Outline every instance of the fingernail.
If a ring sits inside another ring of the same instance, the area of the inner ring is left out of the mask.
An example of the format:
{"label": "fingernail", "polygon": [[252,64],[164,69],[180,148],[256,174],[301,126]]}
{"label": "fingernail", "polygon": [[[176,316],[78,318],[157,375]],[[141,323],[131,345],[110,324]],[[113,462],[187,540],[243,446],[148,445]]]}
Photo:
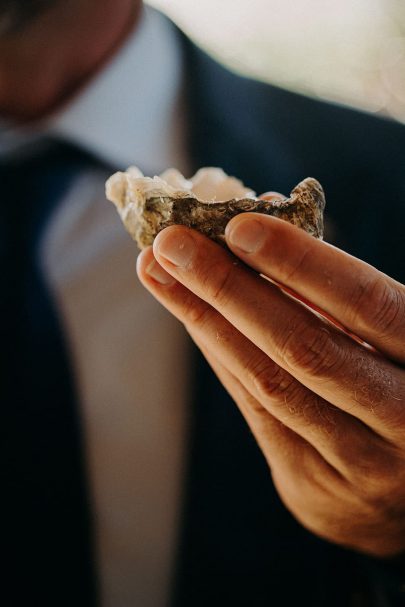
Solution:
{"label": "fingernail", "polygon": [[168,285],[173,284],[177,281],[159,265],[156,260],[152,260],[150,264],[146,268],[146,273],[156,281],[162,285]]}
{"label": "fingernail", "polygon": [[195,244],[193,238],[186,234],[178,235],[174,232],[166,235],[158,242],[157,251],[158,254],[164,257],[174,265],[178,267],[186,267],[190,264],[195,252]]}
{"label": "fingernail", "polygon": [[247,219],[241,219],[237,221],[236,225],[228,224],[226,231],[226,236],[231,245],[238,248],[245,253],[254,253],[260,248],[264,241],[265,235],[264,229],[261,223],[255,219],[245,218]]}

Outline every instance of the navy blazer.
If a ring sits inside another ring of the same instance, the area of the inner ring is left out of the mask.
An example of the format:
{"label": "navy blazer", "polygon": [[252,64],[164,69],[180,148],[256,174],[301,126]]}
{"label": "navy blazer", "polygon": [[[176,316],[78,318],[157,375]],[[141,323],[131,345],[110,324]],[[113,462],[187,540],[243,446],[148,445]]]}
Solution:
{"label": "navy blazer", "polygon": [[[324,542],[302,528],[283,506],[273,486],[268,467],[240,413],[196,350],[192,434],[190,442],[189,467],[172,600],[173,607],[304,605],[332,607],[400,605],[395,567]],[[258,191],[272,189],[288,193],[299,180],[310,175],[319,179],[326,190],[328,239],[352,253],[405,283],[405,126],[305,97],[238,76],[224,69],[182,37],[186,60],[186,86],[189,132],[189,152],[195,167],[207,165],[220,166]],[[18,576],[11,605],[72,606],[97,604],[97,583],[93,564],[91,518],[86,490],[78,412],[72,408],[63,423],[57,423],[53,407],[42,407],[40,419],[30,416],[30,427],[24,429],[24,440],[19,443],[10,480],[12,545]],[[29,455],[28,441],[44,446],[40,463]],[[50,426],[57,439],[49,442]],[[21,415],[14,427],[21,427]]]}
{"label": "navy blazer", "polygon": [[[234,75],[186,43],[190,131],[190,145],[196,166],[221,166],[229,173],[238,176],[257,191],[273,190],[288,193],[299,180],[310,175],[319,179],[325,188],[327,199],[327,239],[405,283],[405,126],[332,104],[318,101]],[[389,566],[336,547],[315,537],[300,527],[282,505],[273,487],[267,466],[240,413],[201,360],[197,366],[195,427],[178,576],[180,605],[298,605],[325,606],[405,604],[405,597],[399,593],[400,580]]]}

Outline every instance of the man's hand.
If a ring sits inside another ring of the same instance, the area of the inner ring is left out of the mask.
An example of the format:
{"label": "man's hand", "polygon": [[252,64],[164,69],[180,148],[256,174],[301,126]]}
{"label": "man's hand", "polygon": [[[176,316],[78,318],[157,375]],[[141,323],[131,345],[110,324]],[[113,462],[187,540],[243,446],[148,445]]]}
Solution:
{"label": "man's hand", "polygon": [[[405,287],[370,266],[282,221],[268,216],[246,213],[235,218],[228,224],[226,236],[228,245],[234,255],[192,230],[179,226],[168,227],[156,239],[153,247],[143,251],[138,260],[138,272],[143,283],[157,299],[181,320],[244,415],[269,464],[275,484],[283,501],[299,521],[314,533],[336,543],[377,556],[394,556],[405,550]],[[282,285],[372,346],[368,348],[317,315],[306,306],[280,289],[275,283]]]}

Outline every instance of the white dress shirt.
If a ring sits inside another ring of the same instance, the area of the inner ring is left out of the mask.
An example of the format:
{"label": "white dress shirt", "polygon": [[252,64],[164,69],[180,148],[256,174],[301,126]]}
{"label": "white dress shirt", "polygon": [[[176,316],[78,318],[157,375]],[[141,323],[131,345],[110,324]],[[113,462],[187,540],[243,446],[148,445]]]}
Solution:
{"label": "white dress shirt", "polygon": [[[187,363],[189,344],[182,327],[145,291],[136,278],[135,266],[137,250],[123,228],[113,205],[105,200],[104,183],[108,173],[101,169],[81,174],[53,215],[42,243],[41,260],[65,329],[77,380],[85,439],[87,469],[93,504],[102,605],[106,607],[164,607],[170,595],[181,503],[187,430],[187,404],[188,388]],[[3,129],[1,137],[3,152],[50,133],[90,151],[114,169],[123,169],[135,163],[147,174],[155,174],[171,166],[186,170],[181,103],[182,66],[180,44],[172,25],[156,11],[145,8],[140,24],[106,66],[73,101],[58,114],[29,132]]]}

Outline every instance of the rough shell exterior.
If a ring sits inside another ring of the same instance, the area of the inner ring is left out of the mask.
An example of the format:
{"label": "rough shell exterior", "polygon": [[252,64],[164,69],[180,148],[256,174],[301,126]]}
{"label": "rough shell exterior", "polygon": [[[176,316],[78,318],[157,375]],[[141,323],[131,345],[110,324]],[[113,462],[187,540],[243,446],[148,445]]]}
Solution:
{"label": "rough shell exterior", "polygon": [[295,187],[288,198],[282,200],[270,201],[254,198],[233,199],[225,202],[203,202],[186,192],[169,195],[155,194],[153,190],[143,194],[131,186],[131,179],[124,172],[113,176],[107,183],[107,197],[115,204],[127,230],[138,245],[142,249],[152,244],[154,239],[159,232],[170,225],[181,224],[197,230],[215,241],[223,242],[226,224],[235,215],[246,212],[256,212],[275,216],[297,226],[317,238],[323,238],[323,212],[325,205],[325,199],[322,187],[318,181],[312,178],[307,178]]}

